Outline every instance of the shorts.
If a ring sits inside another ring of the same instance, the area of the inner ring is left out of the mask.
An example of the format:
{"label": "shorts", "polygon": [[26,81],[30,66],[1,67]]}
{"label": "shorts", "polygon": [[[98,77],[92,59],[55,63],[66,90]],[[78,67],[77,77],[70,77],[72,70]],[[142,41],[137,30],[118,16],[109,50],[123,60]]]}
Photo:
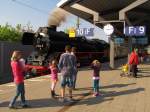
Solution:
{"label": "shorts", "polygon": [[66,85],[70,88],[74,87],[73,86],[73,77],[71,76],[61,76],[61,86],[63,89]]}

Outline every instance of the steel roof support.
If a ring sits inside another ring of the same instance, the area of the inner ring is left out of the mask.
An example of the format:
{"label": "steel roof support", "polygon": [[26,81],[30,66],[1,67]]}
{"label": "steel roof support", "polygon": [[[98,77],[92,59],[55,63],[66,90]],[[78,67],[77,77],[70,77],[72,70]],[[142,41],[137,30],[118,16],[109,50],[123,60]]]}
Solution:
{"label": "steel roof support", "polygon": [[[125,20],[128,25],[132,25],[130,21],[126,15],[126,11],[127,12],[140,5],[150,0],[136,0],[136,1],[132,3],[126,7],[119,11],[119,20]],[[128,44],[128,50],[129,54],[128,55],[128,60],[130,55],[130,54],[132,50],[132,38],[129,37]]]}
{"label": "steel roof support", "polygon": [[103,18],[99,16],[99,13],[88,8],[77,3],[76,3],[71,6],[71,7],[76,9],[90,14],[93,15],[93,20],[94,22],[99,21],[105,20]]}
{"label": "steel roof support", "polygon": [[136,0],[136,1],[132,3],[126,7],[119,11],[119,20],[125,20],[126,16],[125,18],[125,13],[130,10],[148,1],[150,0]]}
{"label": "steel roof support", "polygon": [[58,4],[57,2],[57,7],[61,7],[62,6],[71,0],[61,0]]}

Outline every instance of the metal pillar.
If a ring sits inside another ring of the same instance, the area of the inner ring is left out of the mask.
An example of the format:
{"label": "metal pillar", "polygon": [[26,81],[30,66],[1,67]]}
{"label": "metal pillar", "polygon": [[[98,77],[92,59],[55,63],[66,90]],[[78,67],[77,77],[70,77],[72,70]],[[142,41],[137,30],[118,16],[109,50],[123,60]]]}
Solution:
{"label": "metal pillar", "polygon": [[114,38],[113,40],[112,36],[109,37],[110,49],[110,68],[113,69],[115,68],[114,60],[115,56],[115,47]]}

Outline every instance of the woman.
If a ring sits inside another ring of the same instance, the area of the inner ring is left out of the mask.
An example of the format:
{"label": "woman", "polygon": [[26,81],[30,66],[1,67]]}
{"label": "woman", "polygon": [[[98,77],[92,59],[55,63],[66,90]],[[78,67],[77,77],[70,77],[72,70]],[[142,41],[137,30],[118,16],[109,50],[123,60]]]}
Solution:
{"label": "woman", "polygon": [[136,78],[137,76],[137,70],[138,72],[137,67],[138,63],[139,65],[138,54],[138,49],[134,48],[130,56],[129,61],[130,68],[133,76],[134,77]]}

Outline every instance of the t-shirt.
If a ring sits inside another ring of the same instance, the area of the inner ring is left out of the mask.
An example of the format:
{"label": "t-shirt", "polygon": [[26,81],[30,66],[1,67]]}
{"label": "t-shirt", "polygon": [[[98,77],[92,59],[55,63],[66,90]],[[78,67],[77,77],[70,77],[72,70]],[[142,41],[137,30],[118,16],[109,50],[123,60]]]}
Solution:
{"label": "t-shirt", "polygon": [[60,58],[58,66],[60,71],[61,71],[62,75],[72,75],[74,63],[73,59],[73,55],[72,55],[69,53],[63,53],[60,57]]}
{"label": "t-shirt", "polygon": [[91,67],[93,70],[93,77],[99,77],[100,67],[101,66],[95,65],[92,64]]}
{"label": "t-shirt", "polygon": [[21,67],[21,63],[18,61],[11,61],[11,66],[13,74],[14,80],[14,81],[16,84],[20,84],[20,83],[24,82],[23,68]]}

